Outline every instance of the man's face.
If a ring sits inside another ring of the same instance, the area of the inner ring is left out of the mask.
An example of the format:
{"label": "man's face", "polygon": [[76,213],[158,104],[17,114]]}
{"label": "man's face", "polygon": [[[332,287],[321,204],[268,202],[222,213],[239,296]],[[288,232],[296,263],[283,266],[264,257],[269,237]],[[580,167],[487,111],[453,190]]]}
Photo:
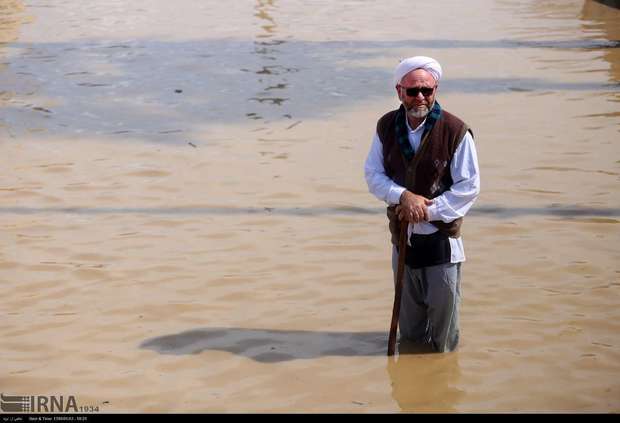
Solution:
{"label": "man's face", "polygon": [[425,70],[421,69],[417,69],[410,72],[403,77],[400,84],[396,86],[397,93],[400,100],[405,107],[409,115],[415,118],[422,118],[427,115],[435,100],[437,83],[431,74]]}

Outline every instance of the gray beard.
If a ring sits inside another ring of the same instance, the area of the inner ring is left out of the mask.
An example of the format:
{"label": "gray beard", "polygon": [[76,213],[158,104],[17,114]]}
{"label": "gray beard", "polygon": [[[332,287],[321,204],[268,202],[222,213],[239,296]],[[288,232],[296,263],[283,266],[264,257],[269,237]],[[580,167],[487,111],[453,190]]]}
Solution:
{"label": "gray beard", "polygon": [[414,108],[409,109],[407,112],[408,116],[412,117],[413,118],[423,118],[427,116],[430,110],[428,107],[424,106],[418,109]]}

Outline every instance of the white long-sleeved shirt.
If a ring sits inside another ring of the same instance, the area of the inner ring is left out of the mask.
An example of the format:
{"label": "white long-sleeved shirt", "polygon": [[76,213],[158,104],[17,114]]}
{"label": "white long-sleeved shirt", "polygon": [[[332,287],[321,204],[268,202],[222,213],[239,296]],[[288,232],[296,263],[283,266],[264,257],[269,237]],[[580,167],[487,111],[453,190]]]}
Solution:
{"label": "white long-sleeved shirt", "polygon": [[[433,199],[434,203],[428,207],[429,221],[441,220],[447,223],[465,215],[474,203],[480,191],[480,180],[477,156],[473,138],[470,132],[467,132],[457,148],[452,159],[450,168],[453,184],[449,189],[439,196]],[[400,204],[400,197],[406,188],[397,184],[386,175],[384,167],[383,147],[377,133],[375,133],[372,142],[370,150],[365,163],[365,176],[370,192],[389,205]],[[465,262],[464,246],[461,237],[457,238],[449,238],[451,249],[451,263]],[[411,129],[407,120],[408,138],[414,152],[419,148],[424,128],[424,121],[416,129]],[[423,234],[429,234],[437,231],[436,227],[428,222],[420,222],[416,224],[408,224],[409,240],[412,233]]]}

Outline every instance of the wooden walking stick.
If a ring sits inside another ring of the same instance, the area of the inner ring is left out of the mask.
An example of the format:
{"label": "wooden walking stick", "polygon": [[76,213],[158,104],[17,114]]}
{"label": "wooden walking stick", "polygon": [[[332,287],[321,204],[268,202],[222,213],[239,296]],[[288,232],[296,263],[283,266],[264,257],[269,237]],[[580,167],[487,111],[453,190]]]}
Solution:
{"label": "wooden walking stick", "polygon": [[398,251],[398,263],[395,287],[395,292],[391,323],[388,342],[388,347],[387,356],[393,356],[395,352],[397,331],[400,311],[403,282],[405,266],[405,262],[408,227],[408,222],[402,220],[401,223]]}

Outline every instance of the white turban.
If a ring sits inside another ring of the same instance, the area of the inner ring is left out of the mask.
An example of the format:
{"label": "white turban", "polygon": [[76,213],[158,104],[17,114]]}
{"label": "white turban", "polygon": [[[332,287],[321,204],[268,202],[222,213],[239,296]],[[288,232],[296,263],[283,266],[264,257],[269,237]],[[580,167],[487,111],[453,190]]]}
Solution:
{"label": "white turban", "polygon": [[435,59],[424,56],[416,56],[408,58],[402,60],[396,68],[394,74],[394,84],[398,85],[406,74],[416,69],[423,69],[429,72],[438,83],[442,75],[442,69],[439,63]]}

